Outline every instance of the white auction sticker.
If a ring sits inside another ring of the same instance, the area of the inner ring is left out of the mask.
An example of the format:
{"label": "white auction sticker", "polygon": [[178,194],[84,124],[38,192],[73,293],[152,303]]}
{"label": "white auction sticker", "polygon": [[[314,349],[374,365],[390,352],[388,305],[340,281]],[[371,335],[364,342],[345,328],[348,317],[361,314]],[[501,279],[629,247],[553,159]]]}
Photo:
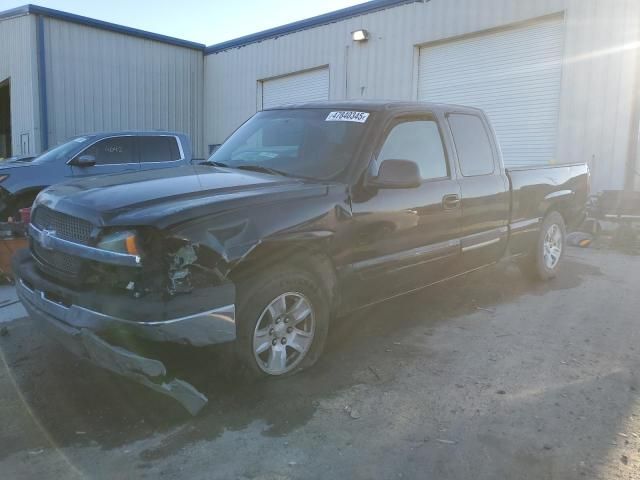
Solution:
{"label": "white auction sticker", "polygon": [[365,112],[349,111],[335,111],[337,112],[332,112],[327,116],[326,121],[341,121],[350,122],[365,123],[367,120],[370,114]]}

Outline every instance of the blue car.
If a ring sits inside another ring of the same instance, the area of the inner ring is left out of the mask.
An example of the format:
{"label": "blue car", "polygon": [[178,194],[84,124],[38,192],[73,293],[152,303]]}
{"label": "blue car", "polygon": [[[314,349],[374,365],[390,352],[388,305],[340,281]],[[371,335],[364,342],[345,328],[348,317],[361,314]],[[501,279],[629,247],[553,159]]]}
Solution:
{"label": "blue car", "polygon": [[9,217],[18,218],[20,209],[31,205],[39,192],[49,186],[73,178],[164,168],[176,167],[192,163],[192,149],[189,137],[183,133],[151,131],[152,132],[126,132],[89,134],[75,137],[62,144],[52,148],[36,158],[20,157],[0,163],[0,221],[4,221]]}

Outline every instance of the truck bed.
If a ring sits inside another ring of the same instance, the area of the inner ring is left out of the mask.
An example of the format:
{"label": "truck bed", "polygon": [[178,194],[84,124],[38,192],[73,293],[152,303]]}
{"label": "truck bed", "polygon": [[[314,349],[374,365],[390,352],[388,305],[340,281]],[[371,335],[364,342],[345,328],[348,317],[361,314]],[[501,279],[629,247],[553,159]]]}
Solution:
{"label": "truck bed", "polygon": [[583,163],[543,166],[534,166],[511,168],[506,169],[512,191],[510,221],[511,236],[510,249],[513,254],[525,253],[531,245],[532,237],[537,233],[538,225],[553,204],[553,208],[563,215],[569,229],[574,228],[584,219],[584,210],[589,196],[589,173],[587,165]]}

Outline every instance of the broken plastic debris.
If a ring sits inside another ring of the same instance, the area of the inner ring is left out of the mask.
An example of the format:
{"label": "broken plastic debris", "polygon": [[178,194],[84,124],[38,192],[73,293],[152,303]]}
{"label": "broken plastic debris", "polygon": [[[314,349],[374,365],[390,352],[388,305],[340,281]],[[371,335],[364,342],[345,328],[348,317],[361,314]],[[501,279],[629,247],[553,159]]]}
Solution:
{"label": "broken plastic debris", "polygon": [[455,441],[443,439],[436,439],[436,442],[448,445],[454,445],[458,442]]}

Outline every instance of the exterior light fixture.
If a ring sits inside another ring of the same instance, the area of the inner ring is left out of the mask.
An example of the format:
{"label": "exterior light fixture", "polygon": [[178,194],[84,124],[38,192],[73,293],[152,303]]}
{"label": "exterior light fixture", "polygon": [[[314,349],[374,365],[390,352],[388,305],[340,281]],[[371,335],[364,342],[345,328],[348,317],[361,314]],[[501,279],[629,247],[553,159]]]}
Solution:
{"label": "exterior light fixture", "polygon": [[353,41],[359,42],[363,42],[368,40],[369,38],[369,32],[366,30],[359,30],[352,32],[352,37]]}

